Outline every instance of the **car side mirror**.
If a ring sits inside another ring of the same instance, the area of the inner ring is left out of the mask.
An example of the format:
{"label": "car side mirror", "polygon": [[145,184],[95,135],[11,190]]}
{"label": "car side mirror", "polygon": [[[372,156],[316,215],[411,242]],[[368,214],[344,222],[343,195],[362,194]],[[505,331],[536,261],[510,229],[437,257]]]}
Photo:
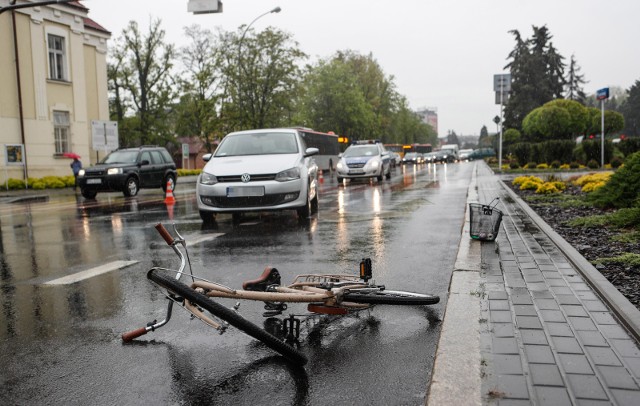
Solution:
{"label": "car side mirror", "polygon": [[306,149],[304,156],[307,157],[319,154],[319,150],[320,149],[311,147]]}
{"label": "car side mirror", "polygon": [[212,153],[207,153],[202,156],[203,161],[205,162],[209,162],[213,155]]}
{"label": "car side mirror", "polygon": [[140,166],[150,165],[148,164],[150,164],[149,160],[143,160],[140,162]]}

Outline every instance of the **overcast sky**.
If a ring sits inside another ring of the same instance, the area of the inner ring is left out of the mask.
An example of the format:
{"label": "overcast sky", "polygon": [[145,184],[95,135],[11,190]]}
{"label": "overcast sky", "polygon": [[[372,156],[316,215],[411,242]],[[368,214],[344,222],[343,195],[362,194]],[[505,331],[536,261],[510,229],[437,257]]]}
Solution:
{"label": "overcast sky", "polygon": [[302,50],[310,56],[310,62],[333,55],[336,51],[349,49],[365,55],[371,53],[387,76],[393,76],[398,92],[406,97],[413,109],[428,107],[437,108],[439,119],[438,134],[443,137],[450,129],[461,135],[477,135],[484,124],[491,132],[495,131],[494,117],[499,114],[499,106],[494,104],[493,75],[504,72],[508,54],[515,46],[514,37],[507,32],[516,28],[525,39],[532,35],[532,25],[548,27],[553,36],[552,43],[568,63],[573,53],[586,80],[585,91],[589,94],[601,88],[619,86],[627,90],[640,76],[640,0],[327,0],[319,1],[297,0],[223,0],[224,12],[220,14],[193,15],[187,12],[187,0],[87,0],[82,3],[90,9],[89,16],[110,31],[113,39],[119,37],[130,20],[136,20],[145,31],[151,18],[160,18],[168,40],[179,46],[186,44],[183,27],[195,24],[212,29],[219,27],[231,31],[279,5],[283,11],[259,18],[251,27],[260,30],[272,26],[292,34]]}

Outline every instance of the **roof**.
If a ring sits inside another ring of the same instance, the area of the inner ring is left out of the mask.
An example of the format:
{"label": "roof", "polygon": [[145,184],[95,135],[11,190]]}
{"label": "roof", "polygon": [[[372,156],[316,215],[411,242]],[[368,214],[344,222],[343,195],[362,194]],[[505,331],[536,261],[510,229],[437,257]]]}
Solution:
{"label": "roof", "polygon": [[[98,23],[90,18],[85,16],[83,18],[84,28],[92,29],[106,34],[111,34],[111,32],[106,29]],[[78,10],[82,11],[88,14],[90,9],[86,7],[79,1],[71,1],[69,2],[59,4],[61,5]]]}

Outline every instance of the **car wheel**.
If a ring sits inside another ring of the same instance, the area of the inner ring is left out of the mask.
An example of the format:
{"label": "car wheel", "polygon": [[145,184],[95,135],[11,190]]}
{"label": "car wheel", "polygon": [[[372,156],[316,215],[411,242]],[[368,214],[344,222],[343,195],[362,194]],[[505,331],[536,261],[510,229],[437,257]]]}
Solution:
{"label": "car wheel", "polygon": [[310,191],[308,188],[306,198],[306,202],[305,206],[298,208],[297,211],[298,216],[300,219],[304,219],[308,218],[311,214],[312,210],[312,205],[310,197]]}
{"label": "car wheel", "polygon": [[215,215],[213,212],[201,210],[199,212],[200,217],[202,220],[204,224],[211,224],[215,223]]}
{"label": "car wheel", "polygon": [[139,190],[139,185],[138,180],[134,177],[129,177],[126,182],[125,184],[125,188],[123,192],[123,193],[125,197],[129,197],[136,196]]}
{"label": "car wheel", "polygon": [[391,169],[390,166],[386,174],[386,178],[387,180],[391,179]]}
{"label": "car wheel", "polygon": [[312,213],[316,213],[318,212],[319,204],[318,192],[316,188],[316,194],[312,200],[311,203],[311,211]]}
{"label": "car wheel", "polygon": [[343,178],[341,177],[337,177],[337,180],[339,184],[342,184],[343,182]]}
{"label": "car wheel", "polygon": [[167,193],[167,183],[171,184],[171,189],[172,191],[175,190],[176,181],[174,175],[170,174],[169,175],[168,174],[163,182],[162,187],[163,192]]}
{"label": "car wheel", "polygon": [[96,195],[97,195],[97,191],[93,190],[83,189],[81,189],[81,193],[84,198],[89,199],[95,199]]}
{"label": "car wheel", "polygon": [[384,177],[384,168],[382,168],[380,174],[376,177],[378,181],[378,182],[382,182]]}

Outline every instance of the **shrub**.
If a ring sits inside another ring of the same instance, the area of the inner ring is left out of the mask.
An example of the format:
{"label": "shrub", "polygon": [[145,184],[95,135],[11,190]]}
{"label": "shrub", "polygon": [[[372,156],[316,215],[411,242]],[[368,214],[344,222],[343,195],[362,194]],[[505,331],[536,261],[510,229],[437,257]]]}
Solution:
{"label": "shrub", "polygon": [[589,195],[589,200],[598,207],[628,208],[640,205],[640,152],[637,152],[625,158],[624,165],[616,171],[605,185]]}
{"label": "shrub", "polygon": [[615,169],[619,168],[623,163],[623,161],[622,159],[618,157],[614,157],[611,161],[611,167]]}
{"label": "shrub", "polygon": [[517,161],[511,161],[509,164],[510,169],[518,169],[520,167]]}
{"label": "shrub", "polygon": [[520,176],[515,178],[512,182],[513,185],[521,185],[524,183],[529,181],[532,182],[540,184],[544,182],[541,178],[534,176]]}
{"label": "shrub", "polygon": [[7,188],[10,190],[16,190],[25,189],[25,183],[23,180],[19,179],[9,178],[5,183],[2,188]]}
{"label": "shrub", "polygon": [[43,183],[45,188],[50,189],[64,188],[67,186],[66,185],[61,178],[53,176],[46,176],[37,181]]}
{"label": "shrub", "polygon": [[600,164],[594,159],[588,160],[587,167],[591,169],[596,169],[600,167]]}
{"label": "shrub", "polygon": [[570,163],[569,166],[572,169],[578,169],[580,166],[581,165],[577,162],[574,161]]}
{"label": "shrub", "polygon": [[36,180],[35,182],[30,185],[33,190],[43,190],[47,187],[46,186],[44,182],[40,180]]}
{"label": "shrub", "polygon": [[567,170],[571,168],[570,164],[563,164],[559,166],[560,169]]}
{"label": "shrub", "polygon": [[546,183],[539,184],[535,192],[537,194],[553,194],[560,193],[560,191],[556,186],[554,182],[544,182]]}
{"label": "shrub", "polygon": [[552,161],[554,162],[551,162],[550,166],[555,169],[556,169],[560,168],[561,164],[560,161],[556,160]]}
{"label": "shrub", "polygon": [[542,163],[535,166],[537,167],[535,168],[540,169],[548,169],[549,167],[546,163]]}
{"label": "shrub", "polygon": [[537,165],[537,163],[533,161],[531,161],[527,163],[524,168],[527,169],[532,169],[536,167]]}

